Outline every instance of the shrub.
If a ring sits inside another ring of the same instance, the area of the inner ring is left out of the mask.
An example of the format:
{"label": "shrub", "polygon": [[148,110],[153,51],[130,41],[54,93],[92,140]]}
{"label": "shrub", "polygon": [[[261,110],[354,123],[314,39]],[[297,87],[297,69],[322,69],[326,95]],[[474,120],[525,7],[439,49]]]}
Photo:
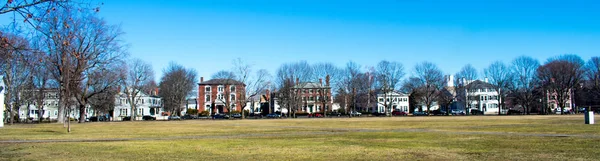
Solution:
{"label": "shrub", "polygon": [[197,115],[198,114],[198,110],[196,109],[187,109],[186,113],[190,115]]}
{"label": "shrub", "polygon": [[205,116],[209,116],[210,115],[209,111],[203,111],[198,115]]}

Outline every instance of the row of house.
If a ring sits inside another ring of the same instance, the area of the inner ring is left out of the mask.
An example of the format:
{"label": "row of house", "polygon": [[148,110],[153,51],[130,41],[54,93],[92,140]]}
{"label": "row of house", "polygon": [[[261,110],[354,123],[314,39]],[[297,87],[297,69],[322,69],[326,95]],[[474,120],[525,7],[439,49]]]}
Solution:
{"label": "row of house", "polygon": [[[456,81],[452,75],[445,77],[446,82],[444,90],[453,97],[452,103],[447,107],[434,102],[429,110],[445,109],[466,111],[473,110],[478,110],[488,114],[497,114],[501,111],[506,111],[507,109],[500,110],[500,101],[499,92],[489,83],[487,77],[483,80],[466,80]],[[198,111],[208,111],[212,114],[217,113],[224,113],[232,111],[241,111],[242,105],[235,100],[246,99],[241,97],[245,89],[245,84],[234,80],[222,79],[216,79],[205,81],[201,77],[201,81],[198,85],[198,97],[195,101]],[[340,105],[333,102],[329,77],[327,76],[324,84],[322,78],[317,82],[301,82],[297,79],[290,92],[294,92],[301,97],[302,102],[297,112],[310,113],[320,113],[326,111],[331,111],[341,109]],[[377,112],[379,113],[397,111],[409,112],[416,111],[423,111],[428,108],[424,105],[419,104],[411,105],[409,103],[410,95],[396,91],[386,93],[376,92],[376,97],[371,99],[374,104],[359,108],[364,109],[368,112]],[[287,109],[281,107],[278,102],[275,94],[282,91],[274,92],[266,90],[264,94],[258,95],[246,102],[245,110],[255,113],[266,113],[277,112],[288,113]],[[554,109],[558,107],[555,99],[550,93],[546,93],[548,106]],[[567,110],[571,110],[571,104],[568,100],[566,105],[562,106]],[[467,88],[456,89],[455,82],[462,83],[459,85]]]}

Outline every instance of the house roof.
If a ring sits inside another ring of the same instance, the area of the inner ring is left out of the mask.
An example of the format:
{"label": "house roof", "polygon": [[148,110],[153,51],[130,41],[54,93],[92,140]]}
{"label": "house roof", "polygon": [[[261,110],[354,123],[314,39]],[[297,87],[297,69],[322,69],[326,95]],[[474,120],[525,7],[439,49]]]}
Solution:
{"label": "house roof", "polygon": [[301,82],[303,83],[299,83],[299,84],[294,86],[294,88],[329,88],[331,87],[321,85],[320,83],[312,82]]}
{"label": "house roof", "polygon": [[485,81],[478,80],[476,80],[472,82],[467,85],[468,88],[481,89],[490,88],[494,88],[494,86],[492,84],[484,82]]}
{"label": "house roof", "polygon": [[[392,91],[391,93],[400,95],[401,96],[407,96],[409,95],[401,92],[396,91]],[[374,93],[379,94],[385,94],[381,91],[383,90],[378,89],[374,91],[376,92]]]}
{"label": "house roof", "polygon": [[241,85],[246,86],[245,84],[239,81],[232,79],[213,79],[199,83],[199,85]]}

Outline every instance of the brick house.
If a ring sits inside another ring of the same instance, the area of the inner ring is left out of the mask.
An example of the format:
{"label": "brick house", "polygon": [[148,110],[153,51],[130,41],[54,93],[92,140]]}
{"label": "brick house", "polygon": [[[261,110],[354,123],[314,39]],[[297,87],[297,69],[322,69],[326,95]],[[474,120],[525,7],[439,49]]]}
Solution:
{"label": "brick house", "polygon": [[331,89],[329,81],[330,77],[328,75],[324,86],[322,79],[319,79],[319,83],[313,82],[302,82],[296,81],[297,83],[293,88],[295,92],[301,96],[302,100],[301,108],[298,109],[298,112],[315,113],[319,113],[325,111],[331,111],[332,104],[332,100]]}
{"label": "brick house", "polygon": [[198,85],[198,91],[197,106],[199,112],[208,111],[212,114],[219,113],[226,113],[234,111],[241,111],[242,105],[238,103],[238,100],[245,100],[243,95],[245,92],[245,84],[241,82],[231,79],[212,79],[205,82],[202,76],[200,82]]}

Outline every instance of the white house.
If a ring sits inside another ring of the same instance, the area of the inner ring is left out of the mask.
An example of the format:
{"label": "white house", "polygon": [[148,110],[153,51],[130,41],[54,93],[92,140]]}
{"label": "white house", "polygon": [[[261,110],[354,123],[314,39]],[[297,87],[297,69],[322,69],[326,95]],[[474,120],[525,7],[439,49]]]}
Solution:
{"label": "white house", "polygon": [[467,92],[461,92],[466,94],[466,109],[470,110],[475,109],[482,111],[486,114],[498,114],[499,110],[499,102],[498,91],[496,91],[493,85],[487,82],[487,77],[484,81],[480,80],[468,81],[465,90]]}
{"label": "white house", "polygon": [[[401,111],[408,112],[409,110],[409,95],[407,94],[391,91],[393,92],[389,92],[386,94],[381,92],[377,94],[377,102],[376,106],[372,107],[371,111],[375,111],[380,113],[396,111]],[[385,108],[387,103],[388,107],[387,111]]]}
{"label": "white house", "polygon": [[[165,116],[164,110],[162,107],[162,99],[155,94],[150,95],[142,92],[140,92],[137,97],[135,103],[137,104],[136,109],[137,107],[136,116],[137,116],[136,120],[141,120],[143,116],[150,116],[154,117],[158,120],[167,119],[168,116]],[[115,105],[113,113],[113,120],[121,120],[125,117],[131,116],[132,111],[131,110],[130,102],[126,94],[121,91],[116,97],[115,101]]]}
{"label": "white house", "polygon": [[[58,117],[59,99],[59,93],[58,89],[47,89],[43,92],[44,96],[43,104],[41,105],[41,109],[38,109],[37,101],[34,101],[30,104],[22,103],[19,112],[19,118],[23,119],[29,119],[34,121],[38,121],[39,110],[41,110],[42,116],[40,116],[44,119],[48,119],[54,121],[56,121]],[[69,116],[73,118],[79,118],[80,113],[79,112],[79,108],[76,108],[76,105],[72,105],[69,112]],[[88,114],[93,112],[88,104],[85,109]]]}

